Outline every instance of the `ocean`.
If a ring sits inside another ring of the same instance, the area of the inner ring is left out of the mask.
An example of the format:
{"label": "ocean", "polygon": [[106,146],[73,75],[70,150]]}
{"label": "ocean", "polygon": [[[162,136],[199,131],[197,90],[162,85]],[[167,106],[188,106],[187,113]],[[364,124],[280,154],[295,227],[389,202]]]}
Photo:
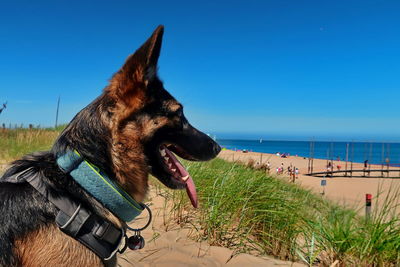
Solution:
{"label": "ocean", "polygon": [[[346,160],[346,155],[347,145],[348,143],[348,160],[350,161],[363,163],[366,159],[370,164],[387,164],[387,158],[389,161],[389,165],[400,166],[400,143],[378,143],[356,142],[330,142],[314,141],[314,158],[339,160]],[[223,139],[217,139],[217,141],[222,147],[233,150],[247,150],[252,152],[275,153],[283,153],[291,155],[297,155],[303,157],[310,157],[310,141],[279,141],[257,140],[245,140]]]}

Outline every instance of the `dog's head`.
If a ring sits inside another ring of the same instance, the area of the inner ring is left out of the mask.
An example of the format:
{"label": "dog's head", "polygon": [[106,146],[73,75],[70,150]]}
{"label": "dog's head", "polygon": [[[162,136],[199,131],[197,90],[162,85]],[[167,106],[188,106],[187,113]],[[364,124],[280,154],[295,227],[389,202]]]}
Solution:
{"label": "dog's head", "polygon": [[[69,146],[79,150],[88,150],[88,145],[80,144],[80,139],[88,140],[90,135],[95,139],[93,146],[102,147],[107,153],[103,156],[108,159],[112,166],[110,170],[121,185],[138,200],[142,200],[147,188],[147,179],[149,172],[169,188],[177,189],[186,188],[194,205],[196,206],[194,186],[192,179],[181,163],[177,160],[174,154],[187,160],[204,161],[214,158],[220,151],[220,146],[209,137],[192,126],[185,117],[183,107],[179,102],[166,91],[157,75],[157,62],[160,54],[163,32],[163,27],[159,26],[148,40],[133,54],[129,56],[122,68],[115,74],[101,96],[78,114],[67,128],[63,134],[68,137]],[[96,157],[93,152],[88,151],[88,158],[104,166]],[[92,122],[83,127],[78,124],[83,124],[86,119]],[[78,129],[92,127],[86,132]],[[76,134],[65,134],[72,131]],[[76,138],[78,134],[83,138]]]}

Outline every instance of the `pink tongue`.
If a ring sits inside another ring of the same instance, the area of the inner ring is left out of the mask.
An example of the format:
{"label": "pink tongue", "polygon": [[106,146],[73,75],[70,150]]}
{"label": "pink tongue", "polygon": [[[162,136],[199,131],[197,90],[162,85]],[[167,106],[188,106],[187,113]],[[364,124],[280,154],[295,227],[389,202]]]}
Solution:
{"label": "pink tongue", "polygon": [[[173,167],[177,168],[178,172],[175,173],[181,177],[175,179],[179,179],[182,182],[186,182],[186,191],[191,202],[194,208],[198,208],[197,194],[195,185],[193,180],[186,169],[183,166],[176,158],[172,152],[165,148],[165,150],[173,165],[175,165]],[[186,176],[189,178],[185,181],[182,178]]]}
{"label": "pink tongue", "polygon": [[192,204],[194,208],[196,208],[198,207],[197,194],[194,182],[191,176],[190,178],[190,175],[186,182],[186,190]]}

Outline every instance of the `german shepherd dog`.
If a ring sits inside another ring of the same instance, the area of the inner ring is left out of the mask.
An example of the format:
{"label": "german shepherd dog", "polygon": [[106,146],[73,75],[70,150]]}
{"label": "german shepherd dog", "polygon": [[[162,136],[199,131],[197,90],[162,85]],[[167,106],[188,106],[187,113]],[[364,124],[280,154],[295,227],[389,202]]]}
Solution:
{"label": "german shepherd dog", "polygon": [[102,266],[106,263],[87,246],[61,231],[55,220],[59,210],[53,203],[25,180],[10,181],[15,175],[29,169],[31,174],[38,176],[47,190],[46,194],[54,199],[65,197],[80,204],[100,218],[109,222],[118,229],[125,229],[126,223],[108,209],[74,180],[69,173],[62,170],[57,163],[57,158],[69,151],[77,151],[85,161],[90,162],[105,174],[137,202],[143,201],[148,188],[148,177],[150,173],[166,186],[173,189],[186,189],[193,205],[197,205],[193,180],[172,153],[190,161],[205,161],[216,157],[220,150],[219,145],[206,135],[190,125],[183,113],[183,106],[163,88],[163,84],[157,75],[157,64],[160,52],[164,28],[160,25],[152,35],[135,53],[128,57],[121,69],[115,73],[101,95],[77,114],[61,134],[50,151],[34,153],[12,163],[0,179],[0,266]]}

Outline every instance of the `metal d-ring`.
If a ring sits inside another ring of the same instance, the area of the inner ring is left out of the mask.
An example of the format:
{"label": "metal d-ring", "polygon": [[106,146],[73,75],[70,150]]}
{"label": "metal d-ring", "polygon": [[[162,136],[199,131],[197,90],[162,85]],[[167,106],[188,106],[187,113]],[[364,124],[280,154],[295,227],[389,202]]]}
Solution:
{"label": "metal d-ring", "polygon": [[148,211],[149,215],[149,218],[147,224],[141,228],[137,228],[137,229],[129,227],[130,226],[126,225],[128,229],[135,232],[136,233],[137,233],[144,230],[145,229],[150,225],[152,218],[152,213],[150,209],[146,204],[142,203],[140,203],[141,206]]}

